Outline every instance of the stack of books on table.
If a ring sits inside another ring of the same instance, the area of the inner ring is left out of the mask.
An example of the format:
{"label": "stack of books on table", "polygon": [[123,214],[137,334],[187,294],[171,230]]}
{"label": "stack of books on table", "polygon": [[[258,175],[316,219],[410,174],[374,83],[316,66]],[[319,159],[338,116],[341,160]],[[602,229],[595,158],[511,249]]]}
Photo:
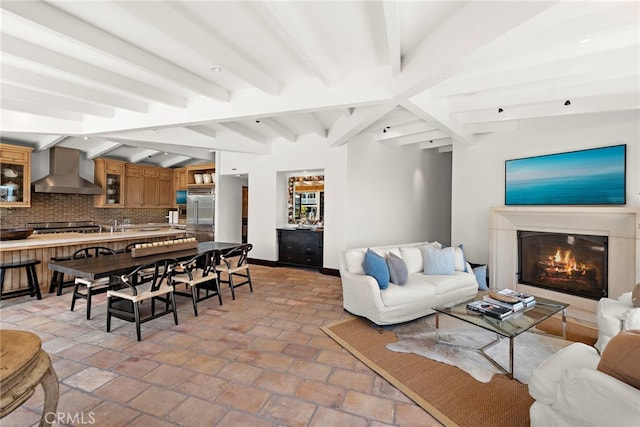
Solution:
{"label": "stack of books on table", "polygon": [[472,301],[467,304],[467,309],[471,310],[474,312],[489,316],[498,319],[503,319],[509,316],[515,312],[511,309],[500,305],[490,303],[485,301]]}
{"label": "stack of books on table", "polygon": [[536,303],[535,297],[529,294],[524,293],[515,291],[510,289],[503,289],[496,292],[499,294],[508,297],[512,297],[523,303],[525,307]]}

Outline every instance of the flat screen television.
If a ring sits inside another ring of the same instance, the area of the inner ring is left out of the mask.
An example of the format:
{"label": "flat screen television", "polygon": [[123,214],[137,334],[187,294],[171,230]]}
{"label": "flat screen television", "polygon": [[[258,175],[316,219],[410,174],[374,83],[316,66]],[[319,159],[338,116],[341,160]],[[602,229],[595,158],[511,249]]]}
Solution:
{"label": "flat screen television", "polygon": [[505,161],[505,205],[624,205],[626,201],[626,144],[575,151],[509,160]]}

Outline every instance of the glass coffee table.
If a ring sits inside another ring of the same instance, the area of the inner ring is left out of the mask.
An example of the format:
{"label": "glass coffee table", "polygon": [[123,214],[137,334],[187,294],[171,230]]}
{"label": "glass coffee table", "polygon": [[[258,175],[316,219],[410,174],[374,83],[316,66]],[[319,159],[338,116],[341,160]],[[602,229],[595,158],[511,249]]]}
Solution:
{"label": "glass coffee table", "polygon": [[[536,297],[536,303],[501,320],[477,313],[467,309],[467,303],[472,300],[449,306],[441,306],[433,307],[436,313],[435,321],[436,327],[436,343],[454,346],[474,351],[482,355],[511,379],[513,379],[514,367],[514,338],[522,333],[527,331],[560,311],[562,315],[562,338],[566,338],[566,308],[570,305],[564,303],[548,299]],[[440,335],[439,318],[441,314],[455,318],[496,334],[495,340],[479,348],[466,346],[441,340]],[[484,351],[500,342],[502,338],[509,338],[509,365],[508,369],[504,367]],[[479,292],[473,300],[482,300],[483,296],[490,292]],[[533,333],[543,333],[534,330]]]}

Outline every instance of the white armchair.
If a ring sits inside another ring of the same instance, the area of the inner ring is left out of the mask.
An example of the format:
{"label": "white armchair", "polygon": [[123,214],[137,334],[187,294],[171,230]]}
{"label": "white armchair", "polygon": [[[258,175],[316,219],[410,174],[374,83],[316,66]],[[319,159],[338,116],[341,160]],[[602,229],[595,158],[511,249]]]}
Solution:
{"label": "white armchair", "polygon": [[622,330],[629,330],[640,329],[640,307],[635,307],[632,303],[632,293],[628,292],[621,295],[618,299],[602,298],[598,301],[596,311],[598,331],[598,339],[595,346],[601,354],[610,340]]}
{"label": "white armchair", "polygon": [[581,343],[574,343],[551,356],[534,370],[528,386],[530,395],[536,400],[530,408],[531,427],[576,426],[593,426],[638,427],[640,420],[640,390],[596,369],[601,359],[595,348]]}

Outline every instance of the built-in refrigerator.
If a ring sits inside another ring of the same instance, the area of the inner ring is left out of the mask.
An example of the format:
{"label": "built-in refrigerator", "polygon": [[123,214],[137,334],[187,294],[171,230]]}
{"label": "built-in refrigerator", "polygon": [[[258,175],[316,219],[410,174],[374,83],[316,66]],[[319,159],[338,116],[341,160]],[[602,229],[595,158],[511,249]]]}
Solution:
{"label": "built-in refrigerator", "polygon": [[189,189],[187,195],[187,214],[186,218],[187,236],[194,237],[200,242],[205,241],[214,241],[214,235],[215,198],[213,187],[207,188]]}

